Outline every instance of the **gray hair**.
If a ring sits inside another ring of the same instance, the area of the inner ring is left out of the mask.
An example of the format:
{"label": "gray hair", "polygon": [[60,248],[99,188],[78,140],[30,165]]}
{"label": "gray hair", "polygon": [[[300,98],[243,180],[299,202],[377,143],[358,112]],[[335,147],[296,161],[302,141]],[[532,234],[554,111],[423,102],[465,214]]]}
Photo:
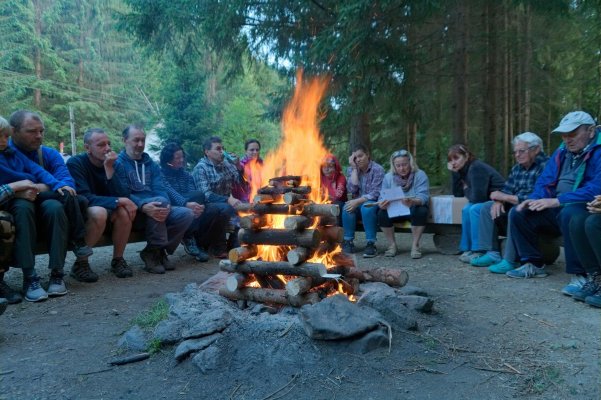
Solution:
{"label": "gray hair", "polygon": [[536,134],[532,132],[524,132],[514,137],[512,141],[512,145],[515,146],[518,142],[522,142],[526,143],[529,147],[541,147],[542,149],[543,142],[541,138]]}
{"label": "gray hair", "polygon": [[418,166],[412,154],[408,151],[404,149],[403,149],[396,151],[391,155],[390,160],[390,171],[392,174],[396,174],[396,171],[394,165],[394,160],[397,158],[401,157],[405,157],[409,159],[409,161],[412,171],[415,172],[418,170]]}
{"label": "gray hair", "polygon": [[10,133],[11,127],[11,126],[8,121],[4,118],[0,116],[0,132],[3,131],[8,130]]}
{"label": "gray hair", "polygon": [[83,140],[85,144],[90,144],[91,139],[93,135],[97,133],[101,133],[106,134],[106,132],[101,128],[90,128],[86,130],[83,137]]}

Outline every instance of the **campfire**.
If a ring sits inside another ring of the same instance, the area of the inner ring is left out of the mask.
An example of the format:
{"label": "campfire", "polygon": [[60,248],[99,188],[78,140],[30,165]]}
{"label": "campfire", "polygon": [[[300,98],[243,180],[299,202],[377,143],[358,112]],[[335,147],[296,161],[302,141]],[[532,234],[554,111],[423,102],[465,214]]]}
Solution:
{"label": "campfire", "polygon": [[[220,294],[233,300],[242,300],[298,306],[315,303],[328,296],[342,292],[353,300],[361,281],[381,281],[393,286],[403,286],[407,280],[407,274],[400,270],[376,269],[367,272],[356,269],[352,257],[341,252],[340,244],[343,238],[343,229],[336,224],[340,210],[337,205],[328,204],[327,195],[320,190],[320,173],[321,161],[329,152],[325,147],[318,128],[319,117],[318,108],[326,87],[325,81],[317,79],[306,83],[299,72],[294,97],[285,110],[282,124],[283,140],[278,149],[268,154],[262,168],[251,164],[251,186],[254,197],[247,215],[243,216],[240,221],[239,241],[242,246],[229,251],[229,259],[221,263],[221,269],[232,274],[220,290]],[[263,177],[270,177],[264,183]]]}

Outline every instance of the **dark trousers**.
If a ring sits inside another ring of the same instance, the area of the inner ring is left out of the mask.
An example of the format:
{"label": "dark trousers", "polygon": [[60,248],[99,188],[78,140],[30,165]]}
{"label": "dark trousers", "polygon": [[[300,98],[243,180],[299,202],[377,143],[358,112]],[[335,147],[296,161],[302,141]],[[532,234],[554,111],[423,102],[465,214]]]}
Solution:
{"label": "dark trousers", "polygon": [[73,196],[68,193],[61,195],[57,192],[47,191],[39,193],[36,202],[38,206],[49,200],[55,200],[60,202],[63,206],[64,212],[68,221],[68,238],[70,242],[76,243],[83,246],[86,233],[85,224],[85,220],[88,201],[84,196]]}
{"label": "dark trousers", "polygon": [[423,205],[410,206],[410,215],[391,218],[389,218],[387,210],[379,209],[378,212],[378,223],[380,227],[388,228],[393,226],[393,223],[406,221],[410,221],[412,226],[425,226],[427,221],[428,211],[428,206]]}
{"label": "dark trousers", "polygon": [[596,272],[601,272],[601,214],[579,213],[572,217],[569,224],[569,234],[571,242],[573,245],[583,268],[588,274]]}
{"label": "dark trousers", "polygon": [[9,205],[9,210],[14,217],[16,230],[15,235],[14,258],[14,266],[22,269],[25,278],[35,276],[35,249],[39,231],[41,237],[45,237],[49,255],[49,269],[62,271],[67,251],[68,221],[62,204],[57,200],[50,199],[36,205],[28,200],[16,198]]}
{"label": "dark trousers", "polygon": [[538,246],[538,235],[542,233],[556,236],[563,235],[564,249],[566,264],[566,272],[570,274],[583,274],[585,271],[581,264],[569,234],[569,225],[572,218],[582,213],[587,213],[586,208],[584,204],[573,204],[558,208],[552,208],[539,211],[531,211],[525,208],[519,211],[514,207],[509,213],[510,223],[511,237],[522,263],[530,262],[538,266],[543,265],[543,258]]}

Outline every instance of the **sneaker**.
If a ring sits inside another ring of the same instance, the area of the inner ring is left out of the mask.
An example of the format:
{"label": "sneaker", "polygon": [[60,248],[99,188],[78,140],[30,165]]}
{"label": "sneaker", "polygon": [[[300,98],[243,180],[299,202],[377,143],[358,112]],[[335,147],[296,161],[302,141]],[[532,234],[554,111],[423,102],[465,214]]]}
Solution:
{"label": "sneaker", "polygon": [[344,240],[342,244],[342,251],[345,253],[350,254],[354,253],[354,244],[352,240]]}
{"label": "sneaker", "polygon": [[481,255],[479,256],[471,259],[470,262],[471,265],[477,267],[489,267],[489,266],[499,262],[501,260],[499,255],[496,257],[491,255],[490,253],[485,253],[487,254]]}
{"label": "sneaker", "polygon": [[410,254],[412,259],[420,259],[422,256],[421,248],[419,247],[412,247],[411,254]]}
{"label": "sneaker", "polygon": [[160,251],[162,249],[145,247],[140,253],[140,256],[143,261],[145,265],[144,269],[150,273],[161,274],[165,274],[165,269],[161,262],[161,256]]}
{"label": "sneaker", "polygon": [[0,315],[2,315],[6,309],[9,303],[8,303],[7,299],[3,298],[0,298]]}
{"label": "sneaker", "polygon": [[111,264],[111,271],[116,277],[121,278],[133,277],[133,272],[127,263],[124,258],[120,257],[112,259]]}
{"label": "sneaker", "polygon": [[[584,302],[587,296],[591,296],[597,293],[601,288],[601,276],[599,273],[595,273],[588,276],[585,282],[579,290],[575,288],[577,284],[575,281],[573,287],[569,285],[573,283],[572,280],[567,286],[562,289],[562,293],[572,296],[575,300]],[[575,278],[580,278],[582,277],[577,275],[571,278],[575,280]],[[580,281],[578,279],[578,284]]]}
{"label": "sneaker", "polygon": [[396,244],[391,244],[387,249],[384,254],[387,257],[394,257],[397,253],[397,248]]}
{"label": "sneaker", "polygon": [[23,290],[25,294],[25,300],[32,302],[36,302],[46,300],[48,296],[47,292],[42,288],[39,281],[39,277],[36,276],[31,278],[25,279],[23,285]]}
{"label": "sneaker", "polygon": [[508,271],[506,275],[513,278],[540,278],[545,277],[548,275],[544,269],[544,267],[537,267],[531,263],[527,263],[514,270]]}
{"label": "sneaker", "polygon": [[163,266],[165,270],[170,271],[175,270],[175,264],[170,261],[167,254],[166,250],[162,249],[160,253],[160,262],[162,266]]}
{"label": "sneaker", "polygon": [[479,257],[482,254],[470,251],[464,251],[459,257],[459,261],[469,264],[473,258]]}
{"label": "sneaker", "polygon": [[196,243],[196,240],[192,237],[190,238],[184,238],[181,243],[183,244],[185,252],[189,255],[196,257],[199,253],[199,249]]}
{"label": "sneaker", "polygon": [[488,269],[490,272],[500,274],[504,274],[517,268],[520,266],[519,263],[515,262],[511,262],[504,259],[501,260],[501,261],[495,264],[489,266]]}
{"label": "sneaker", "polygon": [[91,268],[89,263],[87,259],[82,260],[76,260],[72,266],[70,276],[80,282],[91,283],[98,281],[98,276]]}
{"label": "sneaker", "polygon": [[364,250],[363,257],[366,258],[372,258],[376,256],[377,254],[376,248],[374,242],[368,241]]}
{"label": "sneaker", "polygon": [[48,288],[47,293],[49,297],[54,297],[66,295],[68,292],[62,274],[58,275],[51,274],[49,280]]}
{"label": "sneaker", "polygon": [[74,245],[74,247],[73,252],[77,259],[86,258],[87,258],[93,254],[93,251],[91,247],[86,245]]}
{"label": "sneaker", "polygon": [[2,280],[1,282],[0,280],[0,298],[4,298],[7,300],[8,304],[16,304],[21,302],[23,298],[22,298],[21,294],[16,291],[12,289]]}
{"label": "sneaker", "polygon": [[564,295],[571,296],[576,292],[582,289],[583,287],[587,282],[587,278],[583,276],[579,275],[575,275],[573,276],[572,276],[570,281],[561,291]]}
{"label": "sneaker", "polygon": [[601,292],[597,292],[596,294],[591,296],[587,296],[585,300],[585,303],[590,305],[594,307],[601,308]]}
{"label": "sneaker", "polygon": [[199,252],[195,257],[196,260],[200,262],[207,262],[210,258],[207,252],[206,252],[198,247]]}

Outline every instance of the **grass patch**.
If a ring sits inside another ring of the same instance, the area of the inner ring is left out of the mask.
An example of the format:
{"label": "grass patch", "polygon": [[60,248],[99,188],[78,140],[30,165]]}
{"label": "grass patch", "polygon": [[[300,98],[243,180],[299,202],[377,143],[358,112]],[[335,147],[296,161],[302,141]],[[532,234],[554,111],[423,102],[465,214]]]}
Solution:
{"label": "grass patch", "polygon": [[137,325],[141,328],[147,330],[154,328],[160,322],[168,317],[169,310],[169,306],[165,300],[161,299],[149,310],[145,312],[138,315],[133,321],[133,325]]}
{"label": "grass patch", "polygon": [[553,387],[553,390],[557,390],[563,382],[563,378],[561,376],[561,371],[557,368],[552,366],[548,366],[543,368],[538,369],[534,375],[526,380],[526,393],[539,395],[544,393],[549,387]]}
{"label": "grass patch", "polygon": [[162,347],[162,344],[160,339],[153,339],[148,345],[147,350],[150,354],[154,354],[160,351]]}

